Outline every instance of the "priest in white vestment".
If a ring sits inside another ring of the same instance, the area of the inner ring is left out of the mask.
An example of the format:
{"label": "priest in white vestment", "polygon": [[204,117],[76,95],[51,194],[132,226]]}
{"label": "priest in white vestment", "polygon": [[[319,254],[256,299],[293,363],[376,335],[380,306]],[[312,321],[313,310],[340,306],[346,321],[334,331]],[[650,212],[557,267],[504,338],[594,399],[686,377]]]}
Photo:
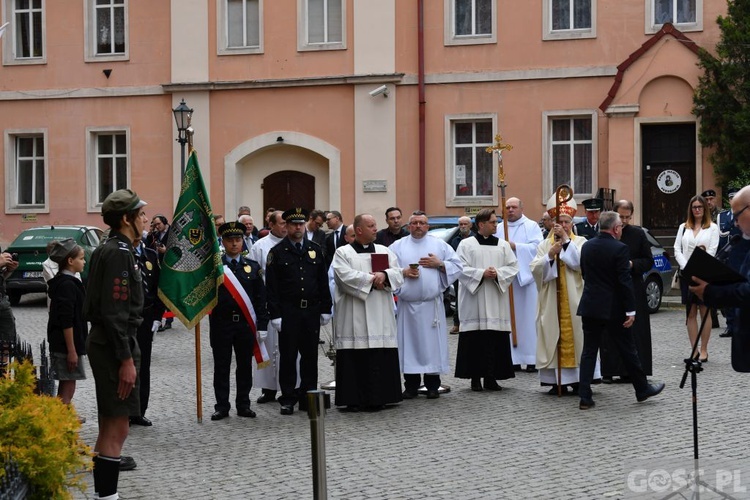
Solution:
{"label": "priest in white vestment", "polygon": [[439,398],[440,374],[449,372],[449,353],[447,337],[443,293],[458,277],[463,266],[452,247],[442,240],[427,234],[429,227],[427,216],[422,212],[414,212],[409,219],[409,236],[397,240],[389,248],[397,257],[402,269],[404,284],[394,292],[398,298],[397,328],[400,368],[404,375],[404,400],[417,397],[423,373],[428,400]]}
{"label": "priest in white vestment", "polygon": [[[336,384],[335,405],[346,406],[349,411],[381,409],[385,405],[402,401],[396,326],[396,321],[393,310],[393,290],[402,287],[403,277],[397,258],[386,246],[374,244],[377,228],[375,220],[370,214],[361,214],[354,218],[355,242],[337,249],[331,265],[335,278],[334,318],[336,357]],[[379,253],[382,257],[374,258]]]}
{"label": "priest in white vestment", "polygon": [[[506,213],[508,229],[508,241],[517,258],[519,271],[512,283],[512,288],[515,316],[515,330],[517,341],[517,346],[513,346],[511,341],[511,352],[514,368],[521,370],[519,365],[526,365],[526,371],[532,373],[536,372],[536,346],[537,340],[536,317],[538,294],[536,285],[530,267],[530,263],[536,256],[538,245],[543,239],[541,230],[538,223],[526,217],[523,213],[523,205],[520,199],[511,196],[506,202]],[[499,239],[505,239],[504,224],[498,224],[496,235]]]}
{"label": "priest in white vestment", "polygon": [[[261,396],[257,399],[257,403],[261,404],[275,401],[277,392],[280,388],[278,379],[279,371],[279,355],[278,332],[269,321],[267,329],[267,336],[265,340],[265,345],[269,355],[269,363],[263,368],[258,368],[255,362],[254,385],[261,388]],[[249,250],[248,257],[258,262],[264,272],[262,276],[265,284],[265,273],[267,258],[269,251],[286,237],[287,233],[286,224],[280,210],[269,215],[270,232],[264,237],[258,240]],[[297,383],[299,386],[299,375]]]}
{"label": "priest in white vestment", "polygon": [[458,246],[457,254],[463,265],[459,280],[462,292],[458,298],[460,318],[459,337],[455,374],[457,378],[471,378],[471,389],[475,391],[502,389],[496,381],[515,377],[510,350],[510,331],[511,327],[508,288],[518,272],[517,260],[509,244],[495,236],[497,219],[494,209],[482,209],[475,218],[479,233],[474,237],[464,239]]}
{"label": "priest in white vestment", "polygon": [[[576,313],[583,290],[583,283],[580,266],[580,250],[586,239],[574,234],[572,219],[578,207],[573,199],[561,205],[559,214],[557,213],[554,194],[547,204],[549,214],[556,221],[547,238],[539,244],[537,254],[530,265],[539,293],[536,320],[538,336],[537,340],[536,361],[540,374],[540,381],[543,386],[552,386],[549,394],[558,394],[558,339],[560,339],[561,367],[560,378],[560,393],[566,393],[570,388],[573,393],[577,393],[579,378],[579,366],[583,345],[583,334],[581,320]],[[562,288],[562,295],[560,320],[558,320],[558,286]]]}

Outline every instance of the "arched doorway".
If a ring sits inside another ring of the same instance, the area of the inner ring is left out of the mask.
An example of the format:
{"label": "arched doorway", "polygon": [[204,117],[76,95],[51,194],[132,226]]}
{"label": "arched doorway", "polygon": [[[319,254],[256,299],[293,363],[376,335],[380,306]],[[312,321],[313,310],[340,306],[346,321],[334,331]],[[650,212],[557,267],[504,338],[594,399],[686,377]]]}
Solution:
{"label": "arched doorway", "polygon": [[285,170],[271,174],[263,179],[262,190],[263,188],[263,207],[274,207],[281,210],[293,207],[299,207],[308,208],[315,207],[315,177],[301,172],[289,170]]}

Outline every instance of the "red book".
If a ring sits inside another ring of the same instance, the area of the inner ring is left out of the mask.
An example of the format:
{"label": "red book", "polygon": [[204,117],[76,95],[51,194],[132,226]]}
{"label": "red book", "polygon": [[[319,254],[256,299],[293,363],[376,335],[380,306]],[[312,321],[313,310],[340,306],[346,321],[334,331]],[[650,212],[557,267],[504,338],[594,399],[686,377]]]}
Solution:
{"label": "red book", "polygon": [[387,270],[389,267],[389,258],[388,254],[384,253],[380,254],[376,253],[371,254],[371,260],[372,272],[381,272]]}

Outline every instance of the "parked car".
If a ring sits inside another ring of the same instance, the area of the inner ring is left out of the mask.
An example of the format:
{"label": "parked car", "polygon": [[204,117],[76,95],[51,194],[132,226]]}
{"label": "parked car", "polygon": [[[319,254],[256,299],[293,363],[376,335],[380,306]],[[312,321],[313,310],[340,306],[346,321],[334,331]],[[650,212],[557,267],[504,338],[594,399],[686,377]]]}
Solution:
{"label": "parked car", "polygon": [[[643,278],[646,291],[648,309],[651,314],[658,312],[661,304],[663,295],[671,290],[671,279],[672,269],[669,255],[660,243],[649,233],[648,229],[644,228],[651,250],[654,263],[652,269],[643,274]],[[430,217],[436,220],[436,228],[430,222],[430,229],[428,234],[442,239],[448,243],[458,231],[456,216],[454,226],[450,225],[449,217]],[[453,292],[450,287],[447,293],[453,296]]]}
{"label": "parked car", "polygon": [[46,292],[47,287],[42,274],[42,264],[47,258],[46,247],[50,241],[72,238],[85,250],[86,264],[81,279],[86,280],[91,253],[101,242],[102,230],[96,227],[73,225],[61,225],[59,226],[43,226],[24,230],[11,244],[5,251],[16,255],[20,266],[6,279],[6,289],[11,305],[17,305],[20,301],[22,295],[26,293]]}

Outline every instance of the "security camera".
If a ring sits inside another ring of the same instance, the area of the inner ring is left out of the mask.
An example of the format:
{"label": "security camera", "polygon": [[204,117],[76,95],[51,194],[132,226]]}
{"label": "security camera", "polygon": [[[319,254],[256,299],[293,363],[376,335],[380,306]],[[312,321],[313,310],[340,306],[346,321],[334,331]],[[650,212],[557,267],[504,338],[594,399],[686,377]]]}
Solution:
{"label": "security camera", "polygon": [[383,85],[369,92],[369,95],[373,97],[380,95],[383,95],[384,97],[388,97],[388,87],[385,85]]}

